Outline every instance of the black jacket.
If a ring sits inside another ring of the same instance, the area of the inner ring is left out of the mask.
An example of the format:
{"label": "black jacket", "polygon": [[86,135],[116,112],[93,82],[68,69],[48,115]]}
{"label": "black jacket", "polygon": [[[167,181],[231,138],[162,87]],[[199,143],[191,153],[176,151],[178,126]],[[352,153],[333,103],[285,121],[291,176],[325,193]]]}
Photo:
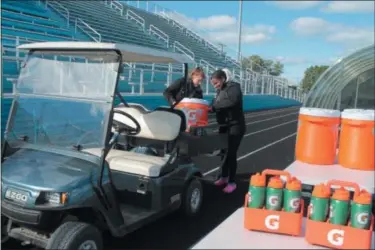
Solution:
{"label": "black jacket", "polygon": [[218,90],[215,98],[212,103],[212,108],[216,115],[216,120],[220,126],[219,131],[220,133],[224,133],[228,132],[228,128],[230,134],[244,134],[246,130],[246,126],[245,121],[243,109],[243,98],[240,84],[231,81],[224,84],[222,88]]}
{"label": "black jacket", "polygon": [[185,77],[178,79],[171,84],[171,85],[166,88],[163,94],[164,96],[167,100],[170,105],[172,105],[174,101],[175,102],[181,101],[184,97],[193,98],[197,98],[202,99],[203,95],[202,90],[200,86],[196,87],[193,84],[190,78],[188,80],[187,85],[187,89],[185,86]]}

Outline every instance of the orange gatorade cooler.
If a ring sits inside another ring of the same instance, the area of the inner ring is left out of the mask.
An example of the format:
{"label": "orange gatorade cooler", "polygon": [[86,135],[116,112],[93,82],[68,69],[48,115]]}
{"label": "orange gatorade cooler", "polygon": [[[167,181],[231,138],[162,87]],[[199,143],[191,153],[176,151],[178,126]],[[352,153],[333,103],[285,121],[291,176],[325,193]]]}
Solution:
{"label": "orange gatorade cooler", "polygon": [[374,145],[375,119],[375,110],[365,110],[353,112],[352,110],[344,110],[342,114],[340,138],[339,153],[338,161],[340,165],[346,168],[350,168],[360,170],[375,171],[375,149]]}
{"label": "orange gatorade cooler", "polygon": [[340,111],[336,110],[304,107],[300,109],[297,133],[296,147],[295,151],[296,159],[305,163],[319,165],[331,165],[335,163],[337,143],[338,139],[338,130],[340,122]]}
{"label": "orange gatorade cooler", "polygon": [[183,111],[184,111],[186,118],[187,124],[187,126],[188,130],[191,126],[198,127],[206,126],[208,125],[208,121],[209,105],[208,101],[202,99],[190,98],[185,98],[175,107],[177,108]]}

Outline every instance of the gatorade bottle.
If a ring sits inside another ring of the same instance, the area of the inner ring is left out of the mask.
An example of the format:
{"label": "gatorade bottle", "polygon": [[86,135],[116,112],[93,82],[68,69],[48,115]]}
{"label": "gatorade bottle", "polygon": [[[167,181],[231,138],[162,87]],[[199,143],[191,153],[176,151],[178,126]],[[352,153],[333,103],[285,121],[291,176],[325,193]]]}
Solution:
{"label": "gatorade bottle", "polygon": [[265,199],[265,195],[266,187],[265,189],[266,183],[265,176],[258,173],[251,177],[248,194],[249,199],[248,200],[248,207],[253,208],[263,208]]}
{"label": "gatorade bottle", "polygon": [[331,203],[330,210],[329,221],[331,224],[342,225],[346,225],[348,217],[349,211],[350,195],[349,191],[342,187],[340,188],[335,190],[335,191],[331,198]]}
{"label": "gatorade bottle", "polygon": [[293,177],[286,183],[286,187],[284,190],[283,207],[286,212],[298,213],[300,208],[301,191],[302,187],[301,181],[300,181],[294,177]]}
{"label": "gatorade bottle", "polygon": [[315,185],[313,191],[310,203],[309,208],[310,219],[316,221],[322,221],[322,222],[326,221],[326,219],[328,214],[329,202],[330,194],[330,190],[327,186],[323,184],[318,184],[320,185]]}
{"label": "gatorade bottle", "polygon": [[359,194],[354,197],[351,207],[351,213],[350,217],[351,227],[368,230],[370,227],[371,218],[372,204],[372,197],[370,193],[364,190],[362,190]]}
{"label": "gatorade bottle", "polygon": [[277,178],[276,176],[271,178],[268,184],[266,191],[266,209],[269,210],[273,210],[280,211],[282,207],[283,184],[282,180],[278,176]]}

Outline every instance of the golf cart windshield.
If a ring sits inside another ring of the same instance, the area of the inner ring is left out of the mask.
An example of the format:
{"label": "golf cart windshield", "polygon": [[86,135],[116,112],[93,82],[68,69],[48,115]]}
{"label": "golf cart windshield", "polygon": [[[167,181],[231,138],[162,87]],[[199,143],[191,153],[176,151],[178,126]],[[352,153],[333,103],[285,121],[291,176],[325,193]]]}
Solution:
{"label": "golf cart windshield", "polygon": [[118,74],[120,56],[114,51],[50,51],[31,51],[22,66],[16,89],[17,92],[14,99],[14,107],[7,128],[6,137],[9,144],[23,140],[27,143],[21,143],[21,147],[36,146],[66,148],[72,149],[79,147],[104,147],[108,121]]}

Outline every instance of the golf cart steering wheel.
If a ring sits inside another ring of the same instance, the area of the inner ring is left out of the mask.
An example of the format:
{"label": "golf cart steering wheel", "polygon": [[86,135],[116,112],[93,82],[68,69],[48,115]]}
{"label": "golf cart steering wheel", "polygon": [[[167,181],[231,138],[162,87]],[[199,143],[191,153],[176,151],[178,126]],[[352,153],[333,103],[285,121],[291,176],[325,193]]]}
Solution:
{"label": "golf cart steering wheel", "polygon": [[116,130],[121,133],[124,132],[128,135],[132,135],[132,136],[136,135],[140,132],[141,128],[139,123],[138,123],[136,119],[127,113],[121,110],[116,110],[115,108],[114,113],[114,114],[117,113],[122,115],[126,117],[132,121],[135,125],[135,128],[132,127],[126,124],[113,120],[113,125]]}

